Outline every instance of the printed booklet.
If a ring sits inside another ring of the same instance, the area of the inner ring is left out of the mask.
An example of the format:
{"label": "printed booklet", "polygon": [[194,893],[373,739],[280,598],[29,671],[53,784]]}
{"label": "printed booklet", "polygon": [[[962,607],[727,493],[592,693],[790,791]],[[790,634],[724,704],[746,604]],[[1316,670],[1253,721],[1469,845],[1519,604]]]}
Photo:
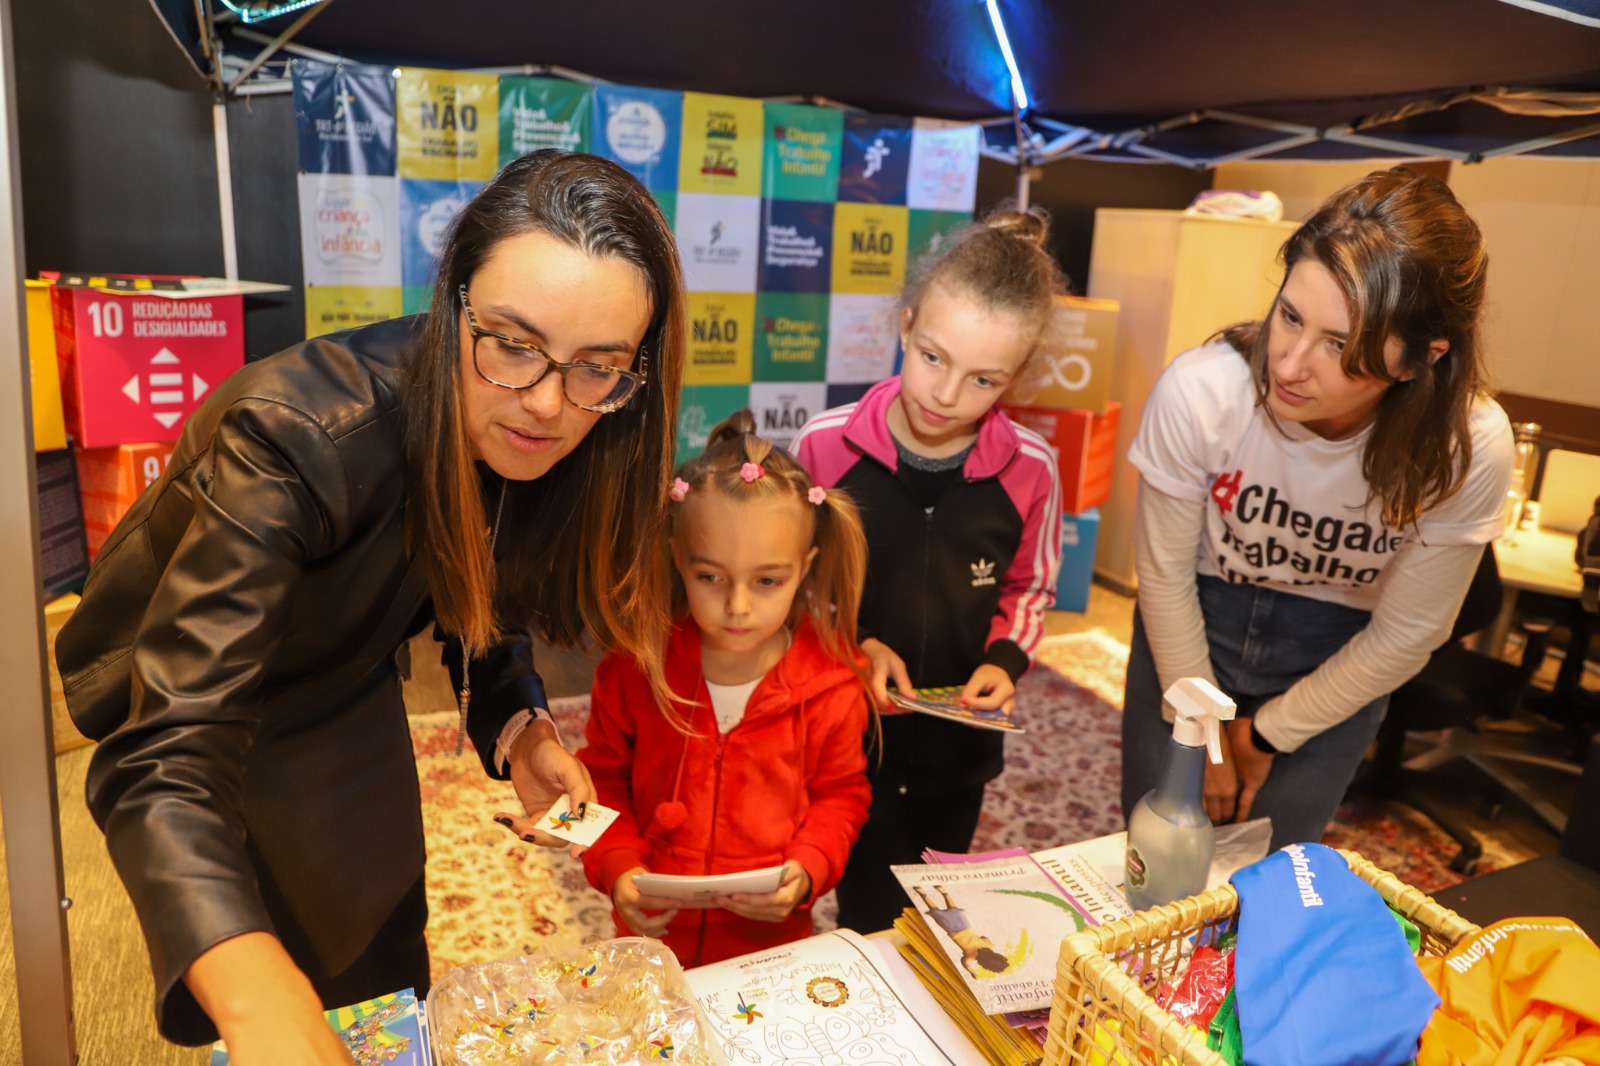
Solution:
{"label": "printed booklet", "polygon": [[1044,870],[1029,856],[986,862],[927,865],[897,865],[890,867],[912,901],[922,924],[923,942],[936,944],[986,1015],[1049,1009],[1060,943],[1085,924],[1085,918]]}
{"label": "printed booklet", "polygon": [[1026,730],[1016,723],[1014,715],[1007,715],[999,711],[974,711],[963,708],[959,703],[963,686],[916,689],[910,696],[892,688],[889,693],[891,703],[907,710],[955,721],[976,728],[1023,734]]}
{"label": "printed booklet", "polygon": [[644,873],[635,876],[635,886],[642,894],[681,900],[684,907],[711,907],[714,897],[735,893],[749,893],[764,894],[775,892],[781,885],[785,867],[781,865],[742,872],[714,875],[679,875]]}
{"label": "printed booklet", "polygon": [[[424,1012],[420,1010],[414,989],[408,989],[326,1012],[329,1024],[350,1050],[356,1066],[431,1066],[432,1060],[428,1047]],[[224,1044],[219,1040],[213,1047],[209,1066],[228,1066],[229,1056]]]}

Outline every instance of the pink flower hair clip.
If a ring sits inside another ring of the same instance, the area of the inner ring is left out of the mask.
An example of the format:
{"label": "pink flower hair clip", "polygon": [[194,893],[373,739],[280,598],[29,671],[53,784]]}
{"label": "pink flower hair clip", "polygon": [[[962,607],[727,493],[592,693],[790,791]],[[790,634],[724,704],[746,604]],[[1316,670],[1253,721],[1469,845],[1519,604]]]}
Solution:
{"label": "pink flower hair clip", "polygon": [[753,462],[745,462],[740,469],[740,477],[745,483],[750,483],[764,476],[764,470],[761,465]]}
{"label": "pink flower hair clip", "polygon": [[681,478],[674,478],[673,482],[669,490],[669,497],[675,502],[682,502],[691,489],[691,485]]}
{"label": "pink flower hair clip", "polygon": [[807,499],[813,505],[821,506],[827,498],[827,490],[821,486],[812,486],[807,493]]}

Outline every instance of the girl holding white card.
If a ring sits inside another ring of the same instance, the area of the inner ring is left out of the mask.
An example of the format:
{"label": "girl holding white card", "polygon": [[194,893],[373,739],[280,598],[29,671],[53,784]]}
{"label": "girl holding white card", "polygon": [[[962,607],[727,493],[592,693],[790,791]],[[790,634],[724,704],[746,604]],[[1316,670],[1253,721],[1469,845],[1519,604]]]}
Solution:
{"label": "girl holding white card", "polygon": [[[870,715],[854,633],[865,562],[865,540],[857,510],[845,495],[816,486],[796,460],[756,434],[749,410],[738,412],[712,432],[705,453],[682,466],[672,482],[668,547],[676,570],[672,599],[677,619],[663,657],[673,701],[658,702],[645,672],[626,654],[609,654],[598,667],[583,751],[600,802],[621,812],[617,821],[583,856],[590,882],[614,899],[619,932],[660,937],[688,968],[807,937],[812,933],[810,905],[836,884],[867,812],[870,794],[861,742]],[[774,892],[716,895],[702,907],[681,907],[681,900],[643,895],[634,882],[641,872],[704,876],[737,873],[782,865],[781,883]]]}

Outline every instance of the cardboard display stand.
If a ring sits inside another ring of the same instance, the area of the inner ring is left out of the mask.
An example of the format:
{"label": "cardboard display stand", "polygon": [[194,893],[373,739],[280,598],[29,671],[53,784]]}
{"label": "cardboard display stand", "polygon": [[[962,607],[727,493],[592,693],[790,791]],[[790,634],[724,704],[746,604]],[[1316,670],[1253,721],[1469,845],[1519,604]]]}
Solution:
{"label": "cardboard display stand", "polygon": [[1118,402],[1110,401],[1103,412],[1026,407],[1007,405],[1005,411],[1013,421],[1041,435],[1056,452],[1063,492],[1062,511],[1066,514],[1079,514],[1104,502],[1110,493],[1116,440],[1121,408]]}
{"label": "cardboard display stand", "polygon": [[50,284],[42,281],[26,280],[26,308],[34,448],[36,452],[57,451],[67,447],[51,307]]}
{"label": "cardboard display stand", "polygon": [[1038,350],[1001,399],[1006,404],[1037,408],[1103,410],[1111,395],[1111,376],[1118,328],[1119,302],[1113,299],[1093,299],[1058,294],[1054,311]]}
{"label": "cardboard display stand", "polygon": [[92,559],[139,495],[162,474],[171,458],[173,446],[162,441],[82,450],[78,456],[78,476],[89,555]]}
{"label": "cardboard display stand", "polygon": [[83,448],[95,448],[150,441],[176,441],[186,418],[217,383],[244,364],[243,296],[165,291],[121,292],[98,288],[57,285],[51,292],[66,428]]}

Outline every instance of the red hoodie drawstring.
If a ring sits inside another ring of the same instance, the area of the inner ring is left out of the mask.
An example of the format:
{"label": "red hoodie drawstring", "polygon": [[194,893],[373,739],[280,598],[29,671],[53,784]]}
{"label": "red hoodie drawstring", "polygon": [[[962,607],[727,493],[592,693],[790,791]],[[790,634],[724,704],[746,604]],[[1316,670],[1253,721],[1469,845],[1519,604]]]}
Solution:
{"label": "red hoodie drawstring", "polygon": [[[652,826],[667,831],[675,830],[683,825],[687,818],[687,807],[679,799],[682,777],[686,763],[690,737],[685,736],[683,740],[677,767],[672,795],[672,799],[657,806],[651,818]],[[709,692],[702,677],[702,687],[709,705]]]}

